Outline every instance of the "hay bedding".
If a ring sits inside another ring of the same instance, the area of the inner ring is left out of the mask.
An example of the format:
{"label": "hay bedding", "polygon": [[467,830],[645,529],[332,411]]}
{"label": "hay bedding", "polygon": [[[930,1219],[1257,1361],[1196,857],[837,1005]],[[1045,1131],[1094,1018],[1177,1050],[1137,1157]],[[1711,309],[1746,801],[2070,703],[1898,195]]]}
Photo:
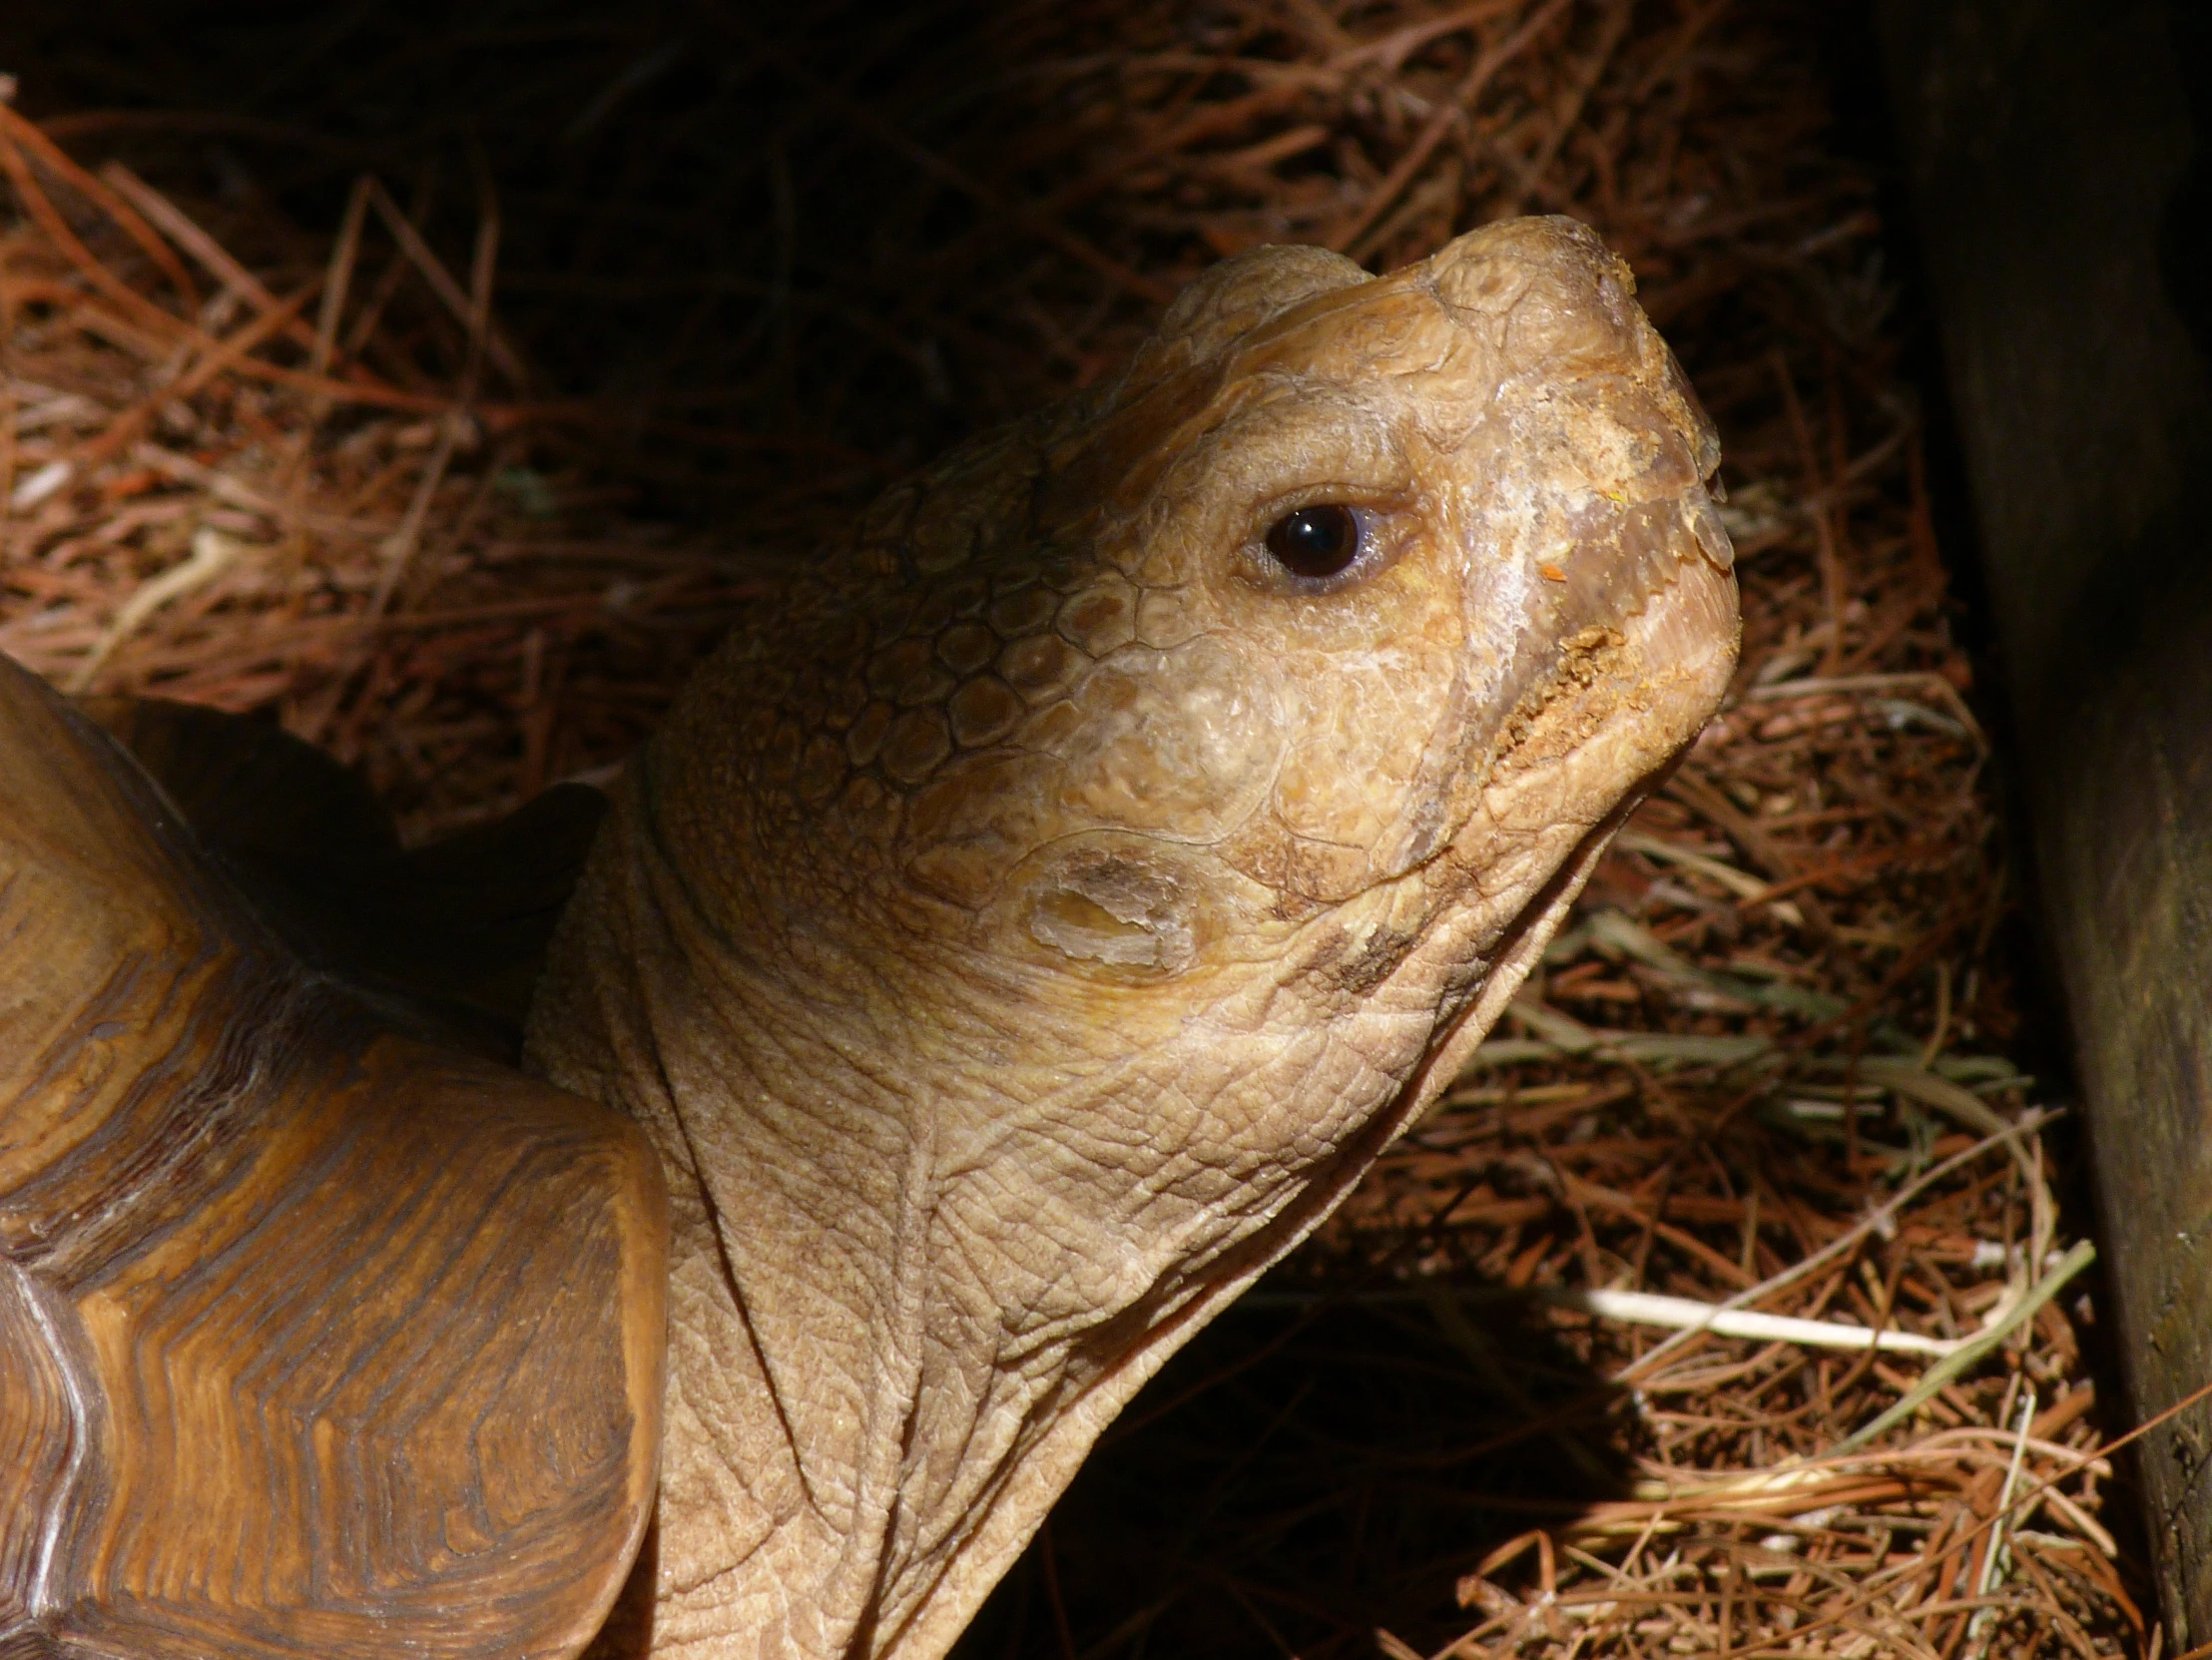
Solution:
{"label": "hay bedding", "polygon": [[[0,647],[70,689],[127,690],[265,712],[358,764],[420,836],[507,809],[551,781],[615,768],[728,617],[852,502],[952,435],[1109,370],[1166,296],[1209,260],[1267,240],[1325,242],[1384,270],[1503,213],[1572,211],[1620,249],[1722,427],[1747,614],[1745,664],[1727,710],[1606,861],[1571,929],[1457,1088],[1315,1242],[1183,1356],[1118,1429],[965,1644],[980,1654],[2136,1655],[2160,1646],[2090,1372],[2094,1284],[2057,1169],[2049,1094],[2018,1070],[2021,1014],[1997,943],[2008,899],[1967,660],[1953,637],[1868,181],[1832,144],[1808,17],[1754,0],[1192,0],[821,18],[764,21],[713,6],[616,20],[549,6],[490,55],[361,9],[314,41],[238,45],[311,66],[297,109],[101,112],[131,81],[98,57],[27,48],[20,114],[0,111]],[[1728,1333],[1649,1324],[1722,1310]],[[311,96],[342,65],[350,99]]]}

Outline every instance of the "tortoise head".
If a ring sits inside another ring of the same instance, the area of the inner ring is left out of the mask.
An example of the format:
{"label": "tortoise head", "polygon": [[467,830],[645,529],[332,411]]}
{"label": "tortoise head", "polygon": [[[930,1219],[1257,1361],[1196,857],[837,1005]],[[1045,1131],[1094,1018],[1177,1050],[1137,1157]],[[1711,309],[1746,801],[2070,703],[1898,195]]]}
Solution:
{"label": "tortoise head", "polygon": [[[796,1470],[881,1466],[898,1500],[870,1521],[858,1496],[832,1503],[832,1534],[876,1533],[837,1630],[918,1655],[947,1642],[1116,1408],[1183,1339],[1325,1215],[1382,1147],[1433,1098],[1532,963],[1619,816],[1703,725],[1732,670],[1738,625],[1728,543],[1704,489],[1718,445],[1617,263],[1584,228],[1552,219],[1494,226],[1384,279],[1318,250],[1262,249],[1201,278],[1114,385],[970,447],[877,505],[854,536],[722,647],[627,780],[534,1017],[533,1051],[557,1080],[627,1104],[657,1130],[674,1171],[681,1260],[687,1188],[698,1195],[692,1247],[721,1265],[676,1312],[679,1389],[705,1401],[733,1346],[701,1342],[687,1380],[686,1323],[750,1318],[769,1385],[782,1344],[816,1371],[781,1427]],[[676,1414],[668,1490],[683,1515],[709,1513],[728,1484],[688,1470]],[[886,1388],[902,1392],[900,1450],[868,1442]],[[711,1625],[749,1596],[727,1549]]]}

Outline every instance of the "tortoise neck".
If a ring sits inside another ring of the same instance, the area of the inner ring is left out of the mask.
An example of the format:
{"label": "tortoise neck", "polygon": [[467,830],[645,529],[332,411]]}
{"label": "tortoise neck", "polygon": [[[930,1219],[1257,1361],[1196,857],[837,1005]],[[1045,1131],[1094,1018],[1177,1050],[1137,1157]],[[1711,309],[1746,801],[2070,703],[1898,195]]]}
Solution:
{"label": "tortoise neck", "polygon": [[632,781],[619,796],[558,936],[531,1015],[526,1062],[554,1082],[621,1109],[643,1123],[665,1161],[671,1193],[670,1383],[660,1510],[658,1627],[672,1638],[727,1634],[801,1656],[939,1652],[1029,1536],[1099,1430],[1153,1367],[1139,1364],[1103,1390],[1071,1381],[1067,1345],[1024,1340],[1019,1366],[1007,1365],[1008,1318],[945,1242],[936,1101],[921,1077],[898,1075],[896,1039],[871,1023],[851,965],[810,960],[799,973],[748,948],[746,920],[706,911],[678,848],[658,833],[645,787]]}

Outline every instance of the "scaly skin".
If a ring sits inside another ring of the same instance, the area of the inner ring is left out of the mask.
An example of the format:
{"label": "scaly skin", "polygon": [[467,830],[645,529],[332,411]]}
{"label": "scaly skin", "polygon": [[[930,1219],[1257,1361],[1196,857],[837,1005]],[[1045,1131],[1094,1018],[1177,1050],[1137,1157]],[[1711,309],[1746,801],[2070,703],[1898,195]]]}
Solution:
{"label": "scaly skin", "polygon": [[[1618,263],[1582,228],[1557,219],[1492,226],[1383,280],[1316,250],[1260,250],[1199,280],[1118,384],[970,446],[904,489],[718,651],[622,784],[532,1013],[528,1058],[546,1077],[636,1116],[661,1150],[672,1192],[671,1369],[652,1631],[622,1638],[664,1656],[941,1655],[1027,1539],[1103,1427],[1173,1351],[1319,1222],[1451,1077],[1535,959],[1619,818],[1708,718],[1734,665],[1738,615],[1726,541],[1702,486],[1718,450]],[[1316,501],[1363,509],[1370,552],[1339,582],[1295,579],[1265,549],[1270,523]]]}

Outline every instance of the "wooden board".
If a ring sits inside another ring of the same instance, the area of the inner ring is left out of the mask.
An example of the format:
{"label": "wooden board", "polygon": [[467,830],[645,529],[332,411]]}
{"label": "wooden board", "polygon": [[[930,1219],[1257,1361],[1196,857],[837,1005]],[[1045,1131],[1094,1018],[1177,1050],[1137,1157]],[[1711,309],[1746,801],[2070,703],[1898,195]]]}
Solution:
{"label": "wooden board", "polygon": [[[1912,179],[1999,635],[2048,930],[2057,955],[2089,1117],[2106,1254],[2138,1416],[2157,1412],[2212,1380],[2212,396],[2207,174],[2212,135],[2201,27],[2184,9],[2146,0],[1881,0],[1892,95]],[[2212,1639],[2212,1405],[2198,1405],[2148,1439],[2143,1458],[2173,1653]]]}

